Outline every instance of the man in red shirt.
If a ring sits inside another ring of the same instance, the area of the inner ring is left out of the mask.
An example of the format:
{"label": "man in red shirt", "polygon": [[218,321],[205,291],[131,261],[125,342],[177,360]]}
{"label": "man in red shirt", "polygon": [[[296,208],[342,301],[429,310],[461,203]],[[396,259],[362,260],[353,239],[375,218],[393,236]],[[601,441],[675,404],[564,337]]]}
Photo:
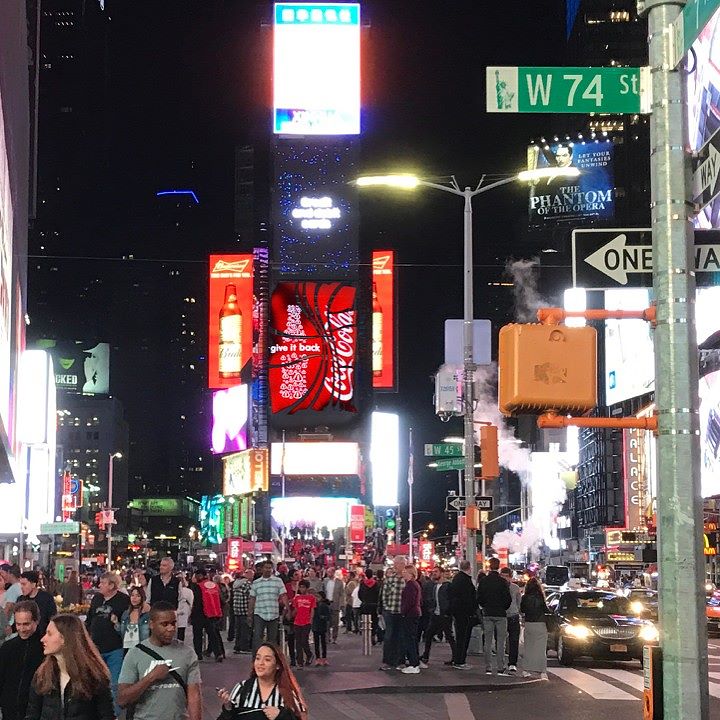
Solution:
{"label": "man in red shirt", "polygon": [[200,589],[201,593],[205,630],[208,636],[209,647],[215,656],[216,662],[222,662],[225,657],[224,645],[219,630],[219,624],[223,614],[220,595],[220,590],[218,584],[207,578],[207,574],[202,569],[195,572],[195,581]]}
{"label": "man in red shirt", "polygon": [[293,598],[291,604],[294,620],[293,620],[298,667],[303,667],[303,657],[305,657],[307,666],[311,665],[313,658],[309,643],[309,638],[313,617],[317,603],[316,597],[308,592],[309,584],[307,580],[301,580],[298,585],[297,593]]}

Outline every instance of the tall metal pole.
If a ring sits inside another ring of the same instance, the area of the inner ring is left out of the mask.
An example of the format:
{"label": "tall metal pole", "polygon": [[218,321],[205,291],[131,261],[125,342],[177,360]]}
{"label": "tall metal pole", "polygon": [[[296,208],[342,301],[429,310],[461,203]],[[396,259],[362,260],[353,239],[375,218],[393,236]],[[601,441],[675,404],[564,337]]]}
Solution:
{"label": "tall metal pole", "polygon": [[[115,455],[114,453],[109,455],[108,476],[108,486],[107,509],[112,511],[113,481],[113,467]],[[107,524],[107,571],[110,571],[112,562],[112,524]]]}
{"label": "tall metal pole", "polygon": [[[466,508],[474,504],[475,489],[474,468],[474,391],[473,334],[474,315],[473,302],[473,249],[472,226],[472,198],[475,193],[468,186],[463,191],[464,205],[463,243],[464,247],[464,295],[463,340],[464,420],[464,450],[465,454],[464,489]],[[474,580],[477,575],[477,540],[475,531],[466,526],[466,558],[471,564],[471,576]],[[482,529],[484,540],[484,522]]]}
{"label": "tall metal pole", "polygon": [[684,148],[686,141],[686,101],[683,70],[673,69],[669,28],[685,4],[676,0],[644,0],[649,22],[649,62],[652,79],[653,105],[650,118],[651,162],[651,198],[654,269],[653,282],[658,315],[654,338],[658,424],[658,498],[659,622],[663,664],[664,717],[688,720],[707,720],[709,711],[707,630],[703,601],[702,503],[700,488],[700,464],[697,342],[694,317],[695,285],[692,258],[692,227],[687,215],[689,176]]}
{"label": "tall metal pole", "polygon": [[413,544],[413,491],[414,479],[413,456],[413,446],[412,427],[409,430],[409,463],[407,480],[408,484],[408,488],[409,504],[408,508],[409,540],[409,563],[412,564],[414,559]]}

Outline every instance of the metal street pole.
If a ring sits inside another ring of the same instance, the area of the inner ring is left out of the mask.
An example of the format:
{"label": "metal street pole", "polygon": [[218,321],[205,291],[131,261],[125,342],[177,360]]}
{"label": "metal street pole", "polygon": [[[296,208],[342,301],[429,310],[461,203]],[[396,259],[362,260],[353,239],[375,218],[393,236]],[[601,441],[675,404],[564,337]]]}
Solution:
{"label": "metal street pole", "polygon": [[408,484],[409,504],[408,511],[409,515],[408,519],[409,527],[409,564],[413,564],[414,555],[413,548],[413,491],[414,479],[413,456],[413,446],[412,427],[409,430],[409,466],[407,480]]}
{"label": "metal street pole", "polygon": [[653,282],[658,317],[654,333],[656,384],[655,396],[658,415],[658,538],[660,643],[663,654],[663,692],[665,717],[687,720],[707,720],[709,712],[707,631],[703,600],[702,503],[700,488],[700,457],[697,342],[694,317],[695,285],[692,258],[693,237],[686,204],[689,187],[685,150],[686,138],[686,100],[683,68],[673,69],[670,27],[685,3],[674,0],[646,0],[639,5],[648,13],[649,62],[652,79],[653,105],[650,118],[651,198],[654,269]]}
{"label": "metal street pole", "polygon": [[[108,476],[108,488],[107,509],[112,510],[113,480],[113,466],[115,457],[115,453],[109,455]],[[107,571],[110,571],[112,562],[112,524],[107,524]]]}

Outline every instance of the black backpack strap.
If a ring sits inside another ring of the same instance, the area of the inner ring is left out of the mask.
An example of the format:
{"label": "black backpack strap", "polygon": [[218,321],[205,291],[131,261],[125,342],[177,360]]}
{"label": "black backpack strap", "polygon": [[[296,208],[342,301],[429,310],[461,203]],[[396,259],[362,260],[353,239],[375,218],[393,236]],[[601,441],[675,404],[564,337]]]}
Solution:
{"label": "black backpack strap", "polygon": [[[163,657],[152,649],[141,643],[139,643],[136,647],[154,659],[159,660],[163,662],[167,662],[167,659]],[[173,669],[168,673],[181,687],[187,696],[187,685],[177,670]]]}

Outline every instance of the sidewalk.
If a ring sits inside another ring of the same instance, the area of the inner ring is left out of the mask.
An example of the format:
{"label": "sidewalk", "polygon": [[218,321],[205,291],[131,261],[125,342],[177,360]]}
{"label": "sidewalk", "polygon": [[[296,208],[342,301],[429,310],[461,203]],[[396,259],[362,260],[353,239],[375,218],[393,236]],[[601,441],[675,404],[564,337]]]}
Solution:
{"label": "sidewalk", "polygon": [[[361,636],[341,634],[337,644],[328,646],[328,667],[310,667],[293,669],[306,696],[336,693],[353,694],[440,693],[458,693],[509,690],[535,684],[536,680],[523,678],[519,675],[506,677],[497,675],[487,676],[484,672],[484,660],[477,656],[468,656],[469,670],[458,670],[442,664],[449,658],[449,647],[444,643],[434,644],[429,668],[416,675],[407,675],[397,671],[379,671],[383,653],[380,645],[373,647],[371,656],[362,656]],[[235,683],[248,677],[250,666],[250,655],[232,655],[232,644],[225,642],[228,658],[222,663],[216,663],[211,659],[202,662],[204,707],[207,717],[216,717],[220,710],[214,687],[232,687]]]}

